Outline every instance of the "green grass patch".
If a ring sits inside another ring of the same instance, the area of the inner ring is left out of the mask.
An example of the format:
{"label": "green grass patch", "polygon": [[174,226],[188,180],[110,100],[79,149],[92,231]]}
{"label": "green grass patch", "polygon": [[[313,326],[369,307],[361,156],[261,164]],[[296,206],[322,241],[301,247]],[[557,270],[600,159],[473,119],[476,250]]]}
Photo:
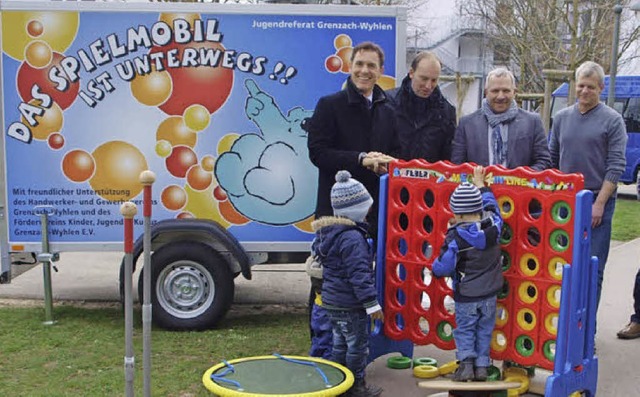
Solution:
{"label": "green grass patch", "polygon": [[628,199],[617,199],[612,225],[612,240],[619,241],[629,241],[640,237],[640,201]]}
{"label": "green grass patch", "polygon": [[[123,396],[125,391],[124,370],[124,315],[119,308],[90,309],[67,306],[55,306],[54,313],[57,324],[50,326],[43,325],[43,308],[0,308],[0,333],[2,340],[0,347],[0,389],[8,396]],[[152,333],[152,390],[154,396],[196,397],[213,395],[202,385],[201,377],[207,369],[223,360],[275,353],[298,355],[306,355],[309,347],[307,316],[303,313],[278,313],[274,314],[252,314],[228,318],[221,323],[218,329],[200,332],[172,332],[155,328]],[[140,311],[136,310],[134,314],[136,321],[134,332],[135,366],[135,394],[142,395],[143,390],[142,326]]]}

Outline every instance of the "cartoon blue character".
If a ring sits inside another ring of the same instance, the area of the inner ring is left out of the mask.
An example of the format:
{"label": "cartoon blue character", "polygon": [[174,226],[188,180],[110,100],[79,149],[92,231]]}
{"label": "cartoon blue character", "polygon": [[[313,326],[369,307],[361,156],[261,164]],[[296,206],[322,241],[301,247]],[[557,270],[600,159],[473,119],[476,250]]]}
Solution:
{"label": "cartoon blue character", "polygon": [[313,111],[307,111],[299,107],[292,108],[285,117],[272,97],[260,89],[254,80],[248,79],[244,82],[249,94],[245,106],[246,115],[260,128],[260,133],[245,134],[236,140],[229,151],[220,155],[215,165],[215,175],[220,185],[226,192],[233,206],[246,217],[258,222],[274,225],[285,225],[304,220],[315,212],[318,170],[309,160],[307,145],[307,132],[301,127],[305,120],[312,116]]}

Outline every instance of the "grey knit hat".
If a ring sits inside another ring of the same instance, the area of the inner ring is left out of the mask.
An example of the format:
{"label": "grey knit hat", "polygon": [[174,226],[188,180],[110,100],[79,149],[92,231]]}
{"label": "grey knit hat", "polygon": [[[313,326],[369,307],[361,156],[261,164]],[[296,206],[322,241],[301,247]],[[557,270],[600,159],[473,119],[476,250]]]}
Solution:
{"label": "grey knit hat", "polygon": [[450,205],[451,211],[455,214],[470,214],[482,212],[483,208],[482,196],[480,190],[474,185],[468,182],[463,182],[455,189],[450,198]]}
{"label": "grey knit hat", "polygon": [[351,174],[345,170],[337,171],[336,178],[336,182],[331,189],[331,203],[334,211],[334,215],[345,217],[357,222],[363,222],[373,202],[373,200],[366,188],[358,181],[351,178]]}

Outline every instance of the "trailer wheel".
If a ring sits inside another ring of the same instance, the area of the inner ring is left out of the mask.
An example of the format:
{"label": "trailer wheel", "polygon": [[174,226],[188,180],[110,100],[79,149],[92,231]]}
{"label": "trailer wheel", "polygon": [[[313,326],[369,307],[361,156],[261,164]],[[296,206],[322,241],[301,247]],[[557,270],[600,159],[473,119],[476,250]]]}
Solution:
{"label": "trailer wheel", "polygon": [[204,244],[193,242],[180,242],[164,245],[152,254],[151,292],[152,314],[154,323],[163,328],[178,330],[201,330],[213,327],[222,319],[232,304],[234,293],[234,284],[233,275],[227,263],[220,254]]}

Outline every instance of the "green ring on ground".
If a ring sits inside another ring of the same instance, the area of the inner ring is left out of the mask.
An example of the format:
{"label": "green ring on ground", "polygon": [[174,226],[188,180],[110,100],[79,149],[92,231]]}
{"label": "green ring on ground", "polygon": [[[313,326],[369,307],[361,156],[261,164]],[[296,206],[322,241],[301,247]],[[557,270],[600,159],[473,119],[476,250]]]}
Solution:
{"label": "green ring on ground", "polygon": [[[571,218],[572,213],[569,204],[563,201],[560,201],[555,203],[552,207],[551,212],[551,216],[553,220],[560,224],[566,224]],[[562,210],[566,211],[566,217],[562,217],[560,214]]]}
{"label": "green ring on ground", "polygon": [[412,360],[411,358],[402,356],[394,356],[387,359],[387,367],[393,369],[406,369],[411,368]]}
{"label": "green ring on ground", "polygon": [[[339,364],[319,358],[296,356],[280,356],[272,355],[249,357],[231,360],[217,364],[206,371],[202,377],[203,384],[211,392],[222,397],[295,396],[315,397],[336,396],[346,392],[354,384],[354,377],[350,370]],[[323,373],[327,380],[326,383],[316,367]],[[233,372],[229,370],[228,364],[233,366]],[[215,382],[211,376],[218,376]]]}
{"label": "green ring on ground", "polygon": [[501,373],[499,368],[493,365],[492,365],[488,367],[487,374],[487,381],[497,381],[501,379]]}
{"label": "green ring on ground", "polygon": [[438,366],[437,361],[436,359],[428,357],[418,357],[420,358],[415,358],[413,361],[413,365],[414,367],[422,365],[428,365],[436,367]]}

